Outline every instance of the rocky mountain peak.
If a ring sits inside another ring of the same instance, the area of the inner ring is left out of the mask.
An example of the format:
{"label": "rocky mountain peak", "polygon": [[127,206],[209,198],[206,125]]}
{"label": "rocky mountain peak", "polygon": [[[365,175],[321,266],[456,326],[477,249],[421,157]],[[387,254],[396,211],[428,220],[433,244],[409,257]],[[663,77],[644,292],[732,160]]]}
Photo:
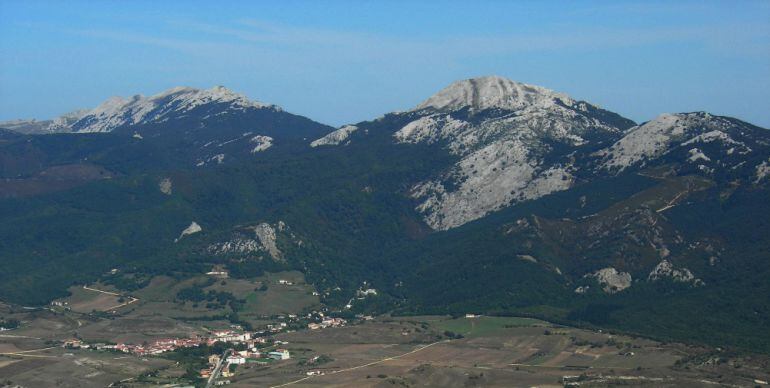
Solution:
{"label": "rocky mountain peak", "polygon": [[396,143],[412,143],[441,144],[460,160],[441,175],[413,186],[411,195],[422,203],[416,209],[424,215],[427,224],[438,230],[453,228],[515,203],[538,198],[553,192],[570,189],[575,181],[573,161],[575,153],[587,149],[596,149],[622,136],[624,129],[633,124],[630,120],[584,102],[575,101],[567,95],[537,86],[520,83],[496,76],[489,76],[455,82],[428,99],[407,115],[415,118],[393,133]]}
{"label": "rocky mountain peak", "polygon": [[129,98],[113,97],[87,113],[71,126],[73,132],[107,132],[122,126],[161,121],[175,115],[183,115],[201,106],[208,104],[226,104],[228,108],[239,110],[254,108],[258,109],[265,108],[280,109],[274,106],[250,100],[245,96],[234,92],[222,86],[216,86],[210,89],[199,89],[181,86],[172,88],[149,97],[136,95]]}
{"label": "rocky mountain peak", "polygon": [[[662,156],[672,154],[678,149],[685,149],[692,154],[692,160],[701,163],[715,157],[719,157],[718,162],[723,168],[728,159],[733,159],[734,163],[744,164],[734,156],[749,154],[757,150],[766,148],[767,130],[733,119],[704,112],[692,112],[688,113],[662,114],[652,120],[627,130],[622,138],[606,149],[596,153],[604,158],[603,168],[619,172],[635,165],[642,164]],[[704,155],[700,149],[707,145],[718,154]],[[719,145],[718,150],[714,146]]]}
{"label": "rocky mountain peak", "polygon": [[23,133],[86,132],[108,132],[123,126],[158,122],[187,115],[194,109],[211,104],[221,111],[240,111],[248,109],[266,109],[281,110],[276,106],[250,100],[244,95],[234,92],[222,86],[215,86],[209,89],[200,89],[183,86],[178,86],[148,97],[139,94],[128,97],[112,96],[93,109],[79,110],[54,119],[41,121],[25,120],[3,123],[4,126]]}
{"label": "rocky mountain peak", "polygon": [[544,108],[550,107],[556,104],[558,100],[567,105],[571,105],[575,102],[566,94],[556,92],[542,87],[518,82],[497,76],[486,76],[458,81],[451,84],[426,100],[415,108],[415,110],[429,109],[444,110],[455,110],[469,107],[474,110],[483,110],[493,108],[512,110],[519,110],[530,106]]}

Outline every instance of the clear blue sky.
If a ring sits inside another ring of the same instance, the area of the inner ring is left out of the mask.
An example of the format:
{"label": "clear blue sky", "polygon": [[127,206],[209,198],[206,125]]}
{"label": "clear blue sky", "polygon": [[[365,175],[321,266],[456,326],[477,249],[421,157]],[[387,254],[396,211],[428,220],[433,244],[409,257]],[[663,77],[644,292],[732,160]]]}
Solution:
{"label": "clear blue sky", "polygon": [[409,109],[453,80],[495,74],[561,91],[643,122],[663,112],[703,110],[737,117],[770,128],[770,1],[621,2],[613,1],[360,2],[145,1],[24,1],[0,0],[0,120],[19,118],[50,118],[77,108],[93,107],[112,95],[153,94],[173,86],[182,85],[205,88],[220,84],[260,101],[278,104],[287,110],[333,125],[370,119],[390,111]]}

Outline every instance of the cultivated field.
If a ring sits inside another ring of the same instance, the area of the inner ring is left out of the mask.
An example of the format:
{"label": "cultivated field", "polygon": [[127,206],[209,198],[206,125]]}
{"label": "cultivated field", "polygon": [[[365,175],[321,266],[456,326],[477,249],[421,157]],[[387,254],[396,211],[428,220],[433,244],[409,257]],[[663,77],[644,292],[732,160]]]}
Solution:
{"label": "cultivated field", "polygon": [[[247,303],[241,315],[247,319],[257,319],[261,316],[272,316],[282,314],[296,314],[308,309],[320,306],[319,297],[313,295],[314,288],[306,283],[304,277],[301,273],[292,271],[265,275],[257,279],[253,282],[267,285],[267,291],[257,291],[251,290],[245,293],[234,294],[239,297],[246,299]],[[279,284],[280,280],[291,281],[292,285]],[[233,290],[237,293],[241,290]]]}
{"label": "cultivated field", "polygon": [[114,322],[109,320],[91,318],[78,313],[44,310],[5,312],[3,316],[17,318],[23,323],[19,329],[0,332],[0,383],[8,381],[26,387],[47,387],[51,386],[70,387],[103,387],[120,380],[132,378],[146,371],[169,365],[168,361],[156,358],[143,359],[123,354],[83,350],[65,349],[60,346],[62,341],[90,331],[97,332],[102,322]]}
{"label": "cultivated field", "polygon": [[[763,356],[750,356],[679,344],[664,344],[651,340],[556,325],[531,318],[497,317],[452,318],[441,316],[394,317],[383,316],[367,321],[356,321],[345,327],[285,332],[275,336],[291,352],[292,358],[263,365],[252,363],[238,366],[234,376],[227,378],[233,387],[351,387],[430,386],[453,387],[483,386],[492,387],[546,386],[561,387],[568,383],[590,386],[627,385],[656,387],[755,386],[754,380],[770,381],[770,358]],[[217,281],[209,285],[205,276],[182,280],[165,277],[154,278],[148,287],[131,294],[138,300],[109,313],[85,313],[54,307],[30,309],[0,305],[2,317],[20,320],[21,327],[0,333],[0,382],[10,381],[24,386],[103,387],[121,380],[121,386],[136,387],[185,381],[186,367],[156,356],[140,357],[106,351],[64,349],[61,344],[65,339],[80,338],[90,343],[101,342],[141,343],[169,337],[183,338],[205,333],[213,328],[228,328],[231,323],[219,315],[231,312],[228,307],[215,309],[176,300],[177,291],[195,284],[208,284],[206,291],[228,292],[248,302],[240,314],[259,324],[276,323],[270,316],[299,312],[318,305],[318,299],[298,273],[281,273],[254,279]],[[97,311],[110,303],[86,290],[73,289],[70,304]],[[286,280],[293,284],[280,284],[279,280]]]}
{"label": "cultivated field", "polygon": [[68,350],[57,347],[52,349],[9,355],[0,355],[0,381],[7,381],[27,387],[104,387],[116,382],[127,379],[131,379],[144,372],[170,365],[169,361],[158,358],[149,358],[141,359],[137,357],[117,353],[74,350]]}
{"label": "cultivated field", "polygon": [[[752,383],[755,376],[768,376],[756,366],[749,375],[746,368],[738,374],[726,367],[700,365],[698,369],[676,366],[705,350],[681,345],[663,345],[653,341],[552,325],[545,322],[523,318],[501,318],[489,317],[452,319],[437,317],[379,319],[351,327],[281,334],[278,338],[288,341],[294,360],[263,366],[242,366],[231,382],[234,387],[263,386],[338,387],[432,386],[451,387],[484,386],[544,386],[563,387],[565,379],[579,379],[583,386],[606,386],[609,382],[645,386],[694,387],[713,383],[741,386]],[[304,361],[321,354],[332,360],[321,365],[308,364]],[[457,339],[441,336],[447,330],[468,336]],[[307,371],[318,371],[324,375],[308,376]]]}
{"label": "cultivated field", "polygon": [[123,297],[118,293],[113,290],[109,290],[102,286],[95,285],[93,286],[76,286],[70,287],[69,291],[71,295],[69,297],[62,299],[72,311],[83,313],[89,313],[93,311],[109,311],[121,307],[131,299]]}
{"label": "cultivated field", "polygon": [[[306,283],[301,273],[293,271],[270,274],[251,279],[218,279],[212,284],[204,288],[204,291],[228,292],[238,299],[245,300],[245,305],[239,315],[243,319],[253,324],[263,323],[266,317],[282,314],[295,314],[320,305],[319,297],[313,295],[314,288]],[[182,289],[197,284],[204,284],[210,279],[206,276],[200,276],[180,281],[162,276],[153,279],[148,286],[134,293],[141,301],[127,310],[133,313],[144,315],[159,314],[173,318],[197,318],[212,316],[220,316],[231,312],[230,308],[213,308],[205,303],[181,303],[175,300],[176,294]],[[278,280],[286,280],[292,284],[280,284]],[[259,291],[263,285],[267,285],[267,290]]]}

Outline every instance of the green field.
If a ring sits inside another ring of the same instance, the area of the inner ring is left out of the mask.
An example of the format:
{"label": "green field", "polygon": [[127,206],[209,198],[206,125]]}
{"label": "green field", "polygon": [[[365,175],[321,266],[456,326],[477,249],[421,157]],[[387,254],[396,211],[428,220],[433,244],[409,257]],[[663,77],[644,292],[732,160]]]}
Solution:
{"label": "green field", "polygon": [[[238,318],[258,328],[271,322],[268,317],[279,315],[298,314],[307,309],[320,306],[319,296],[313,295],[314,287],[306,282],[302,273],[294,271],[287,272],[266,273],[262,276],[248,279],[222,279],[201,275],[185,279],[176,279],[164,276],[159,276],[152,279],[148,286],[133,293],[140,301],[126,310],[136,315],[145,316],[159,316],[199,322],[211,326],[218,326],[224,318],[233,312],[230,304],[212,303],[208,300],[197,302],[179,300],[177,296],[180,291],[194,286],[201,287],[204,293],[228,293],[236,300],[244,302],[237,304]],[[284,280],[293,284],[280,284],[279,280]],[[213,320],[206,320],[209,316]]]}
{"label": "green field", "polygon": [[460,318],[441,321],[436,324],[437,328],[444,331],[448,331],[468,337],[480,336],[484,336],[501,333],[509,328],[518,327],[526,327],[540,325],[548,325],[548,323],[536,319],[520,317],[503,317],[482,316],[474,318]]}
{"label": "green field", "polygon": [[121,298],[120,296],[114,295],[104,292],[94,291],[101,290],[111,292],[115,291],[99,284],[92,285],[91,289],[86,289],[81,286],[73,286],[68,289],[70,296],[60,300],[66,303],[73,311],[83,313],[89,313],[93,311],[106,311],[120,305],[128,300],[127,298]]}
{"label": "green field", "polygon": [[[284,314],[298,314],[304,310],[320,305],[319,297],[313,295],[314,288],[305,282],[304,276],[298,272],[283,272],[272,274],[268,273],[256,279],[260,283],[264,283],[268,286],[266,291],[257,291],[251,290],[244,294],[235,295],[247,301],[240,314],[242,318],[250,321],[256,320],[260,317]],[[281,279],[292,282],[292,285],[278,284]]]}

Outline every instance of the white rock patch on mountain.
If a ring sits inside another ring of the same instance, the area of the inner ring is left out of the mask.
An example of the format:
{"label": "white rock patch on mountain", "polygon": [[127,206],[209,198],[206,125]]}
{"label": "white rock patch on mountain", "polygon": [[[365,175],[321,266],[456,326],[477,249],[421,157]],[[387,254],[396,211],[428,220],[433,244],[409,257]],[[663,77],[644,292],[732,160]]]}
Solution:
{"label": "white rock patch on mountain", "polygon": [[[261,223],[254,226],[246,227],[235,233],[231,239],[227,241],[210,245],[207,249],[208,252],[215,255],[240,254],[247,254],[264,252],[268,254],[275,260],[282,260],[283,254],[277,246],[278,232],[288,232],[288,228],[284,222],[280,221],[274,226],[267,223]],[[288,236],[293,240],[296,240],[295,236],[289,232]]]}
{"label": "white rock patch on mountain", "polygon": [[625,272],[620,272],[612,267],[607,267],[590,274],[585,275],[585,277],[591,277],[596,279],[599,283],[603,285],[603,291],[610,294],[619,292],[631,286],[632,278],[630,274]]}
{"label": "white rock patch on mountain", "polygon": [[234,110],[257,109],[267,108],[278,109],[277,107],[250,100],[244,96],[233,92],[221,86],[216,87],[206,90],[184,87],[176,87],[149,97],[138,95],[129,98],[113,97],[109,99],[83,116],[70,126],[73,132],[107,132],[122,126],[166,121],[173,116],[183,115],[202,105],[213,103],[224,105],[226,109]]}
{"label": "white rock patch on mountain", "polygon": [[240,254],[257,252],[261,250],[262,246],[257,240],[246,238],[234,238],[228,241],[211,245],[208,250],[211,253],[217,255],[222,255],[231,253]]}
{"label": "white rock patch on mountain", "polygon": [[689,269],[685,268],[675,268],[672,263],[667,260],[663,260],[652,270],[648,276],[648,281],[657,281],[666,278],[668,278],[676,282],[683,282],[692,283],[695,285],[703,285],[703,282],[695,277]]}
{"label": "white rock patch on mountain", "polygon": [[580,286],[574,289],[574,293],[579,294],[585,294],[590,288],[590,286]]}
{"label": "white rock patch on mountain", "polygon": [[693,148],[688,151],[689,153],[688,161],[692,162],[703,161],[711,161],[711,159],[704,154],[701,150],[697,148]]}
{"label": "white rock patch on mountain", "polygon": [[617,168],[622,170],[646,158],[651,158],[666,151],[670,142],[674,139],[683,135],[685,127],[677,115],[663,114],[655,119],[628,131],[627,135],[611,146],[608,150],[602,151],[603,155],[609,159],[603,165],[607,168]]}
{"label": "white rock patch on mountain", "polygon": [[250,143],[256,144],[251,151],[252,154],[264,151],[272,147],[273,143],[273,138],[269,136],[260,135],[256,135],[250,139]]}
{"label": "white rock patch on mountain", "polygon": [[326,145],[339,145],[347,141],[347,140],[351,134],[358,130],[358,127],[351,125],[346,125],[318,139],[311,142],[310,145],[312,147],[316,147]]}
{"label": "white rock patch on mountain", "polygon": [[513,202],[537,198],[555,191],[564,190],[571,186],[572,176],[562,167],[543,168],[530,158],[527,147],[519,141],[504,141],[491,144],[463,158],[446,178],[460,181],[459,187],[448,193],[443,183],[439,180],[422,183],[413,188],[411,196],[424,200],[416,209],[425,215],[426,222],[435,229],[444,230],[459,226],[465,223],[482,217],[492,211],[498,210]]}
{"label": "white rock patch on mountain", "polygon": [[713,130],[694,137],[680,144],[685,146],[697,143],[704,143],[720,142],[724,144],[736,147],[739,153],[742,154],[746,154],[752,151],[745,143],[735,140],[728,134],[719,130]]}
{"label": "white rock patch on mountain", "polygon": [[53,120],[19,120],[1,123],[1,127],[8,128],[19,132],[36,134],[66,132],[88,133],[95,132],[109,132],[122,126],[164,122],[176,117],[184,117],[196,108],[209,104],[216,109],[211,115],[217,115],[235,111],[243,111],[249,109],[269,109],[279,111],[280,107],[250,100],[246,97],[221,86],[217,86],[210,89],[199,89],[187,87],[176,87],[149,97],[138,95],[126,98],[122,97],[113,97],[108,99],[94,109],[77,111],[63,115]]}
{"label": "white rock patch on mountain", "polygon": [[[421,202],[417,207],[432,228],[442,230],[453,228],[520,201],[535,199],[553,192],[570,188],[573,182],[570,164],[565,161],[544,163],[545,157],[554,150],[553,144],[557,143],[571,147],[578,147],[588,143],[584,136],[598,132],[619,134],[620,130],[586,114],[590,106],[575,101],[563,94],[497,77],[484,77],[454,83],[421,104],[409,113],[420,116],[395,132],[395,142],[408,143],[442,144],[453,154],[461,157],[455,166],[434,179],[416,184],[411,191],[411,196]],[[472,120],[461,119],[465,114],[453,110],[469,110],[477,113]]]}
{"label": "white rock patch on mountain", "polygon": [[460,153],[462,149],[478,142],[478,139],[474,138],[473,133],[464,133],[461,131],[469,129],[470,124],[464,121],[455,119],[448,115],[441,114],[422,117],[408,124],[396,132],[394,136],[398,142],[405,143],[418,143],[423,142],[432,144],[440,140],[454,139],[455,141],[450,142],[450,148],[453,153]]}
{"label": "white rock patch on mountain", "polygon": [[278,259],[281,258],[281,253],[276,244],[276,231],[271,225],[266,223],[263,223],[256,226],[254,230],[255,235],[261,244],[274,259]]}
{"label": "white rock patch on mountain", "polygon": [[469,107],[478,110],[493,108],[501,108],[509,110],[518,110],[529,107],[542,108],[552,108],[556,103],[557,99],[569,104],[575,103],[568,95],[556,92],[542,87],[516,82],[497,76],[487,76],[456,82],[445,88],[418,105],[416,109],[432,108],[438,110],[454,110]]}
{"label": "white rock patch on mountain", "polygon": [[188,226],[188,227],[181,232],[180,236],[176,239],[175,238],[175,242],[179,241],[180,239],[188,235],[190,235],[201,232],[202,230],[201,226],[194,221]]}
{"label": "white rock patch on mountain", "polygon": [[766,161],[764,161],[756,167],[755,179],[754,182],[757,183],[761,182],[769,176],[770,176],[770,160]]}
{"label": "white rock patch on mountain", "polygon": [[214,162],[216,162],[216,164],[223,164],[226,156],[225,154],[216,154],[204,160],[199,160],[196,164],[196,166],[200,167],[204,166],[209,163]]}
{"label": "white rock patch on mountain", "polygon": [[172,194],[172,183],[171,179],[167,177],[168,178],[163,178],[159,183],[159,189],[163,194],[170,195]]}
{"label": "white rock patch on mountain", "polygon": [[[677,146],[689,146],[700,142],[705,143],[720,141],[727,145],[737,148],[739,153],[747,153],[752,151],[745,144],[735,140],[724,131],[735,125],[724,118],[700,112],[696,113],[663,114],[648,122],[630,129],[626,132],[625,136],[608,148],[595,154],[603,158],[602,168],[620,172],[630,167],[656,158],[669,152]],[[691,161],[702,159],[706,156],[701,153],[691,155]]]}

